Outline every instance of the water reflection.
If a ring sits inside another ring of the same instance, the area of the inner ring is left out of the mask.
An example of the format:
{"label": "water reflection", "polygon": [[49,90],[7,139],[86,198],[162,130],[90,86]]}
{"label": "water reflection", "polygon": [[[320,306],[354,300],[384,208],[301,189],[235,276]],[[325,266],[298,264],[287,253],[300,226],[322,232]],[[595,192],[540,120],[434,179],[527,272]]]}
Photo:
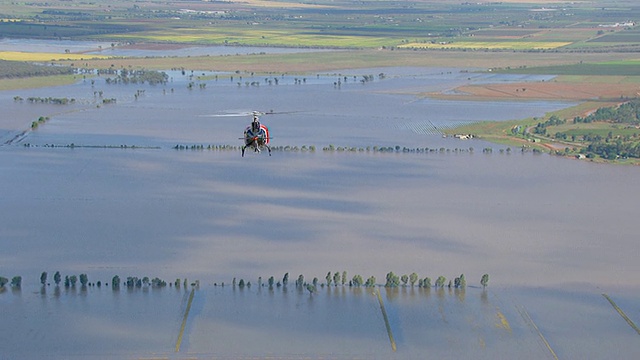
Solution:
{"label": "water reflection", "polygon": [[[534,334],[515,308],[522,306],[555,335],[554,342],[569,356],[587,349],[592,357],[639,354],[637,339],[626,335],[600,297],[570,294],[560,297],[538,289],[560,284],[589,282],[607,285],[638,286],[637,278],[618,275],[638,273],[636,220],[638,168],[599,165],[546,156],[467,153],[403,154],[279,152],[271,157],[254,155],[242,159],[236,151],[174,151],[175,144],[236,143],[247,118],[202,116],[236,110],[273,109],[299,112],[264,116],[281,144],[336,144],[462,148],[492,146],[479,140],[465,142],[419,131],[423,122],[442,123],[537,116],[569,104],[549,102],[499,104],[435,101],[397,94],[408,88],[441,88],[468,81],[464,75],[425,70],[415,78],[402,69],[399,77],[366,85],[352,83],[334,89],[328,76],[294,85],[292,75],[276,86],[240,86],[207,80],[204,91],[187,91],[188,77],[176,77],[165,95],[162,87],[80,83],[61,88],[0,92],[3,110],[12,121],[0,136],[27,129],[34,117],[52,113],[51,120],[18,143],[0,147],[0,182],[7,191],[0,194],[3,248],[0,261],[3,272],[35,276],[45,269],[58,268],[67,272],[88,271],[92,277],[107,279],[119,272],[198,279],[207,284],[225,282],[227,286],[204,286],[195,293],[184,344],[186,353],[202,357],[248,357],[268,354],[297,357],[419,358],[424,352],[438,358],[496,358],[545,357]],[[134,291],[105,285],[101,287],[41,289],[39,283],[1,292],[3,352],[8,358],[136,357],[172,355],[187,300],[186,288]],[[396,356],[391,351],[376,299],[367,288],[318,286],[315,294],[289,286],[232,288],[229,278],[282,273],[284,268],[309,275],[344,266],[378,278],[399,265],[416,272],[464,273],[475,279],[487,271],[501,288],[484,289],[412,288],[380,289],[401,343]],[[14,103],[13,96],[55,96],[59,94],[87,100],[65,108]],[[115,106],[97,106],[93,99],[93,88],[117,99]],[[496,327],[498,309],[509,323],[512,333]],[[565,334],[568,324],[579,324],[581,340]],[[114,147],[90,148],[44,147],[71,143]],[[540,287],[528,293],[508,289],[522,284]],[[155,149],[119,148],[122,144],[159,147]],[[68,339],[81,339],[83,346],[67,348]],[[145,96],[135,100],[131,94],[145,88]],[[620,347],[600,340],[616,338]],[[627,304],[638,298],[637,291],[628,296]],[[580,341],[580,349],[571,346],[571,341]],[[594,212],[593,203],[606,211]]]}

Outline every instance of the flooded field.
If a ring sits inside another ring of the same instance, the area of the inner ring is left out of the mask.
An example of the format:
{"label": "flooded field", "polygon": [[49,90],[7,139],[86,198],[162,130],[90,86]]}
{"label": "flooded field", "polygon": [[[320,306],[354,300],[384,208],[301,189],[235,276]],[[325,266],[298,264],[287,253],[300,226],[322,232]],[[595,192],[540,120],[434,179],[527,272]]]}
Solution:
{"label": "flooded field", "polygon": [[[442,137],[439,130],[467,122],[523,118],[570,106],[567,102],[472,102],[435,100],[415,96],[419,92],[444,91],[465,83],[523,80],[515,77],[469,73],[456,69],[357,69],[299,76],[269,75],[170,72],[167,85],[109,84],[100,76],[65,87],[0,92],[3,116],[0,122],[0,239],[0,277],[23,276],[22,290],[8,288],[0,294],[4,342],[0,358],[231,358],[246,357],[307,358],[452,358],[631,358],[640,353],[638,334],[602,295],[607,293],[632,321],[640,321],[636,218],[638,168],[603,165],[505,149],[477,140],[465,141]],[[321,286],[312,294],[291,284],[300,275],[323,282],[328,271],[375,277],[380,285],[388,272],[451,279],[465,273],[467,289],[374,288],[381,292],[397,351],[392,348],[377,298],[369,288]],[[209,150],[209,145],[241,146],[240,137],[252,110],[273,111],[260,119],[270,128],[273,146],[314,146],[316,151],[274,151],[273,155],[251,153],[242,158],[238,149]],[[180,350],[175,352],[191,288],[122,288],[116,292],[107,284],[114,275],[199,281],[186,320]],[[42,271],[67,275],[88,274],[90,281],[104,284],[83,289],[39,285]],[[13,100],[17,97],[74,97],[69,105],[38,104]],[[258,277],[281,279],[286,272],[292,276],[288,288],[258,286]],[[372,152],[373,146],[444,149],[436,152]],[[328,145],[363,148],[356,151],[322,151]],[[252,282],[252,287],[232,287],[233,278]],[[480,277],[487,272],[491,278],[488,289],[480,288]],[[49,117],[33,131],[29,127],[39,116]],[[374,81],[359,81],[371,73]]]}

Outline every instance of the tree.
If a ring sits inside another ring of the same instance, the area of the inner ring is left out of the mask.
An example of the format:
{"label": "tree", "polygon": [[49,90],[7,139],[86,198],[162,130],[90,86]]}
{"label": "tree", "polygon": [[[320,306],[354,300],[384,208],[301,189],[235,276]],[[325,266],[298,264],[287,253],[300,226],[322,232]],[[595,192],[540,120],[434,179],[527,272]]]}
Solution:
{"label": "tree", "polygon": [[275,281],[273,276],[271,276],[268,280],[268,284],[269,288],[273,288],[274,282]]}
{"label": "tree", "polygon": [[443,276],[439,276],[436,281],[435,285],[437,286],[435,287],[444,287],[445,281],[446,283],[446,278]]}
{"label": "tree", "polygon": [[347,272],[345,271],[342,272],[341,280],[341,284],[344,286],[346,282],[347,278]]}
{"label": "tree", "polygon": [[333,278],[334,286],[338,286],[338,284],[341,278],[341,276],[339,272],[335,272]]}
{"label": "tree", "polygon": [[405,274],[401,276],[401,280],[403,284],[404,287],[405,285],[405,288],[407,284],[409,280],[409,279],[408,275]]}
{"label": "tree", "polygon": [[489,275],[488,274],[484,274],[481,279],[481,284],[483,287],[484,288],[488,285],[489,277]]}
{"label": "tree", "polygon": [[427,288],[431,288],[431,279],[429,277],[425,277],[423,280],[423,287]]}
{"label": "tree", "polygon": [[415,284],[418,280],[418,275],[414,272],[409,275],[409,280],[411,287],[415,286]]}
{"label": "tree", "polygon": [[331,285],[332,277],[331,272],[328,272],[325,278],[327,283],[327,286],[330,286]]}
{"label": "tree", "polygon": [[69,278],[70,283],[72,287],[76,285],[78,279],[76,275],[71,275]]}
{"label": "tree", "polygon": [[112,279],[112,288],[115,289],[119,289],[121,280],[120,281],[120,277],[117,275],[115,275]]}
{"label": "tree", "polygon": [[42,272],[42,273],[40,277],[40,281],[42,285],[45,285],[47,280],[47,272],[46,271]]}
{"label": "tree", "polygon": [[80,282],[82,287],[86,287],[88,282],[88,278],[87,274],[80,274]]}
{"label": "tree", "polygon": [[289,274],[288,272],[284,274],[282,282],[283,286],[285,286],[286,287],[288,283],[289,278]]}
{"label": "tree", "polygon": [[461,274],[459,280],[459,287],[464,288],[466,287],[466,280],[464,274]]}
{"label": "tree", "polygon": [[352,284],[357,287],[363,285],[363,279],[361,275],[354,275],[353,279],[352,280]]}
{"label": "tree", "polygon": [[2,288],[9,282],[8,278],[0,276],[0,288]]}
{"label": "tree", "polygon": [[388,272],[386,276],[386,280],[385,287],[397,287],[399,284],[400,280],[399,276],[393,273],[394,272]]}
{"label": "tree", "polygon": [[365,286],[368,287],[372,287],[376,285],[376,278],[374,276],[370,276],[365,283]]}
{"label": "tree", "polygon": [[304,277],[301,273],[296,281],[296,287],[301,288],[303,287],[304,283]]}
{"label": "tree", "polygon": [[16,288],[20,288],[21,286],[22,277],[20,276],[14,276],[11,281],[11,286],[12,286]]}
{"label": "tree", "polygon": [[61,275],[59,271],[56,271],[54,275],[54,283],[55,283],[57,287],[61,281]]}
{"label": "tree", "polygon": [[312,294],[316,291],[316,287],[315,286],[311,284],[307,284],[306,287],[306,289],[310,292],[308,293]]}

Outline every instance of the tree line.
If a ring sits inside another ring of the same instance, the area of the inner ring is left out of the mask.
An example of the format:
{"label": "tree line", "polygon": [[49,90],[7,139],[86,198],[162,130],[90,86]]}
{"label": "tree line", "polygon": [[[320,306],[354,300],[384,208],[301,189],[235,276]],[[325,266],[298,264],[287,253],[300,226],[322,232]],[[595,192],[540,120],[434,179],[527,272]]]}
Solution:
{"label": "tree line", "polygon": [[[294,282],[295,289],[307,290],[311,294],[317,291],[317,287],[346,287],[375,287],[381,285],[388,288],[403,287],[416,287],[428,289],[433,287],[431,277],[419,277],[417,273],[398,275],[393,272],[387,272],[384,285],[378,283],[375,276],[368,277],[366,281],[361,275],[355,275],[349,278],[346,270],[333,272],[329,271],[322,282],[316,277],[308,282],[301,273]],[[79,282],[81,288],[109,286],[115,291],[119,290],[121,287],[129,289],[154,288],[175,287],[175,289],[192,287],[199,288],[200,280],[189,282],[186,278],[182,280],[178,278],[174,281],[169,283],[157,277],[152,278],[146,277],[129,276],[123,280],[118,275],[114,275],[110,281],[89,282],[88,274],[83,273],[78,276],[74,275],[65,275],[63,280],[62,274],[57,270],[51,279],[57,288],[62,284],[65,288],[75,288]],[[442,275],[437,277],[434,284],[437,289],[446,287],[464,289],[467,285],[465,274],[448,280]],[[270,276],[265,283],[262,277],[258,278],[257,287],[280,288],[289,286],[289,274],[288,272],[278,281],[274,276]],[[243,288],[252,286],[251,282],[240,279],[232,278],[232,288]],[[49,272],[43,271],[40,276],[39,281],[42,286],[50,286]],[[20,289],[22,285],[22,276],[15,276],[11,279],[10,286],[16,289]],[[479,281],[483,288],[488,285],[489,275],[484,273]],[[9,282],[8,278],[0,276],[0,289],[4,289]],[[213,286],[219,286],[215,282]]]}
{"label": "tree line", "polygon": [[127,84],[131,83],[136,84],[141,83],[139,84],[147,83],[151,85],[166,84],[170,77],[164,72],[152,70],[128,70],[125,68],[114,72],[117,76],[113,78],[109,77],[104,80],[108,84],[116,84],[120,83]]}
{"label": "tree line", "polygon": [[[373,287],[380,286],[375,276],[371,276],[365,281],[361,275],[355,275],[349,279],[346,271],[339,272],[333,272],[329,271],[325,277],[325,282],[321,282],[316,276],[310,281],[305,280],[304,274],[300,274],[295,281],[294,285],[296,289],[306,290],[311,294],[317,291],[317,287],[346,287]],[[385,282],[382,286],[389,288],[402,287],[416,287],[428,289],[433,287],[432,282],[430,277],[420,277],[414,272],[410,274],[397,275],[393,272],[386,273]],[[434,284],[436,288],[443,288],[446,286],[452,288],[464,289],[467,283],[464,274],[449,280],[443,276],[438,276]],[[268,287],[269,289],[287,287],[289,283],[289,274],[287,271],[279,282],[274,276],[270,276],[265,283],[262,277],[258,278],[257,287]],[[250,281],[232,279],[232,287],[236,287],[243,288],[252,286]],[[489,281],[489,274],[483,274],[479,282],[483,288],[487,286]],[[216,282],[213,286],[217,286]],[[220,285],[224,286],[224,282]]]}
{"label": "tree line", "polygon": [[[167,282],[158,277],[150,278],[147,275],[141,278],[136,276],[128,276],[123,282],[119,275],[115,275],[110,281],[104,281],[90,282],[88,275],[84,273],[77,275],[65,275],[64,278],[60,272],[56,271],[51,279],[48,272],[44,271],[40,274],[39,282],[43,287],[51,285],[51,280],[56,287],[63,286],[66,288],[75,288],[79,282],[81,288],[109,286],[114,290],[119,290],[122,286],[129,289],[144,288],[163,288],[167,286],[178,288],[182,286],[186,289],[188,286],[199,287],[200,283],[198,279],[190,283],[186,278],[182,281],[179,277],[173,282]],[[22,285],[22,276],[15,276],[11,279],[10,286],[15,289],[20,289]],[[4,289],[9,282],[8,278],[0,276],[0,289]]]}

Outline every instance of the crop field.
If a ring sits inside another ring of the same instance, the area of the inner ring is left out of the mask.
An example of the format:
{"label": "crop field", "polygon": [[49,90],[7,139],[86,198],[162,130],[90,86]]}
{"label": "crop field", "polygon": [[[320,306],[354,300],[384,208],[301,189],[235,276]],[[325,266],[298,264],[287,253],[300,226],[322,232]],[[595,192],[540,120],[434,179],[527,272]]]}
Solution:
{"label": "crop field", "polygon": [[397,46],[403,48],[434,49],[470,49],[474,50],[483,49],[489,49],[493,50],[497,49],[506,50],[544,50],[555,49],[572,44],[569,42],[535,41],[451,41],[453,42],[441,43],[410,43]]}
{"label": "crop field", "polygon": [[[616,45],[617,47],[637,44],[637,30],[617,27],[604,35],[598,25],[621,23],[637,17],[640,11],[632,1],[612,4],[607,12],[595,11],[593,5],[584,2],[556,5],[556,1],[538,1],[534,4],[519,0],[491,3],[466,3],[431,1],[419,1],[408,4],[390,2],[368,1],[355,3],[350,1],[323,1],[313,2],[252,0],[248,1],[210,2],[192,1],[174,2],[115,0],[110,2],[108,10],[100,3],[76,3],[55,0],[45,3],[12,3],[11,6],[0,4],[0,11],[6,19],[23,19],[16,23],[0,22],[0,31],[4,36],[49,38],[82,39],[92,38],[100,41],[175,42],[206,44],[222,44],[348,48],[411,47],[424,49],[443,48],[425,44],[446,42],[462,49],[495,49],[511,51],[556,50],[568,46],[578,49]],[[521,40],[503,43],[498,40]]]}
{"label": "crop field", "polygon": [[512,38],[510,39],[521,38],[531,36],[540,32],[540,29],[516,29],[509,27],[502,27],[504,28],[499,28],[483,29],[473,32],[473,36],[480,38]]}
{"label": "crop field", "polygon": [[605,61],[588,63],[582,62],[566,65],[544,66],[539,66],[535,68],[523,68],[501,69],[496,70],[501,71],[515,73],[540,74],[575,75],[580,75],[591,76],[595,75],[606,76],[640,76],[640,60],[634,59],[626,59],[628,60]]}
{"label": "crop field", "polygon": [[606,43],[640,43],[640,31],[636,29],[631,29],[631,30],[612,32],[606,34],[602,36],[589,40],[589,42]]}
{"label": "crop field", "polygon": [[293,34],[289,30],[267,29],[262,29],[258,26],[247,29],[227,28],[195,28],[177,29],[170,31],[159,31],[114,35],[113,38],[119,41],[183,43],[219,45],[269,46],[274,45],[290,47],[309,47],[342,48],[370,48],[393,45],[397,42],[385,37],[366,37],[351,35],[330,35],[315,31]]}
{"label": "crop field", "polygon": [[569,135],[569,137],[574,136],[579,137],[585,135],[598,135],[605,139],[609,136],[616,137],[623,137],[627,136],[632,137],[637,137],[640,133],[640,128],[613,124],[605,122],[594,122],[592,123],[582,123],[577,125],[571,124],[567,124],[549,127],[549,131],[555,133],[557,132]]}
{"label": "crop field", "polygon": [[24,52],[18,51],[0,51],[0,60],[18,61],[35,62],[44,62],[66,60],[77,60],[100,59],[108,58],[108,56],[67,53]]}

